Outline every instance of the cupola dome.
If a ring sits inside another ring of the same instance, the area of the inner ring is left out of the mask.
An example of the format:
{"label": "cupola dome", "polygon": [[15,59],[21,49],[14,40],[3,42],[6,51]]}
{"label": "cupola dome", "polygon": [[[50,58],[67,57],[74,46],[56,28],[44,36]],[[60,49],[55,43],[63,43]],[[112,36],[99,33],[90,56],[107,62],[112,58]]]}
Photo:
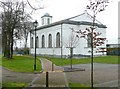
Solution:
{"label": "cupola dome", "polygon": [[47,25],[51,23],[52,21],[52,15],[51,17],[49,13],[46,13],[41,17],[42,21],[42,25]]}

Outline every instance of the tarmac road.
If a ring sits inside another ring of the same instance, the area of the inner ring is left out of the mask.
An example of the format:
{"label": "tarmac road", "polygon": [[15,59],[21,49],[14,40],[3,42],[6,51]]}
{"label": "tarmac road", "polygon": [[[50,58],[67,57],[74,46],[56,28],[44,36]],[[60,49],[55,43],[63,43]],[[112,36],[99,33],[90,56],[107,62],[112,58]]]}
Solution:
{"label": "tarmac road", "polygon": [[[118,65],[116,64],[106,64],[94,63],[94,86],[99,87],[118,87]],[[35,83],[38,84],[40,83],[43,77],[41,76],[46,76],[42,73],[38,74],[22,73],[13,72],[1,67],[0,66],[0,71],[1,69],[0,74],[2,71],[2,77],[0,77],[0,81],[2,78],[2,82],[25,82],[29,84],[31,84],[33,80],[35,85]],[[85,71],[80,71],[68,72],[64,72],[65,74],[65,76],[67,80],[67,82],[76,82],[78,83],[90,85],[91,84],[90,79],[91,81],[91,69],[90,71],[91,64],[80,64],[76,65],[73,65],[73,68],[78,68],[85,69]],[[52,74],[52,71],[51,73],[51,77],[52,79],[52,75],[54,75],[53,78],[53,80],[56,80],[56,78],[61,79],[63,78],[59,77],[63,74],[61,73],[53,72],[55,74]],[[71,67],[69,66],[64,66],[63,68],[67,67]],[[45,79],[43,79],[43,82],[44,84],[45,80]],[[58,82],[51,81],[52,84],[52,82],[56,83]],[[58,83],[61,83],[59,80]],[[36,80],[35,82],[34,80],[36,79]]]}
{"label": "tarmac road", "polygon": [[[94,63],[94,86],[97,87],[118,87],[118,65],[116,64],[108,64]],[[78,82],[78,83],[90,85],[91,83],[91,71],[90,67],[91,69],[91,64],[80,64],[76,65],[73,65],[73,68],[78,68],[85,69],[85,71],[68,72],[66,72],[66,76],[69,82]],[[69,66],[64,66],[64,68],[67,67],[71,67]]]}

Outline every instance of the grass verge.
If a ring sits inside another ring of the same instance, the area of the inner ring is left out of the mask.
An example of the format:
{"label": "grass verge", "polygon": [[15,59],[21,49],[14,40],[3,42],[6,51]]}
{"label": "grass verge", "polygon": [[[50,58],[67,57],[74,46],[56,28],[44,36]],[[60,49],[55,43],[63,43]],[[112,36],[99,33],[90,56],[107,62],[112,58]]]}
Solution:
{"label": "grass verge", "polygon": [[[100,57],[94,57],[94,63],[101,63],[112,64],[116,64],[120,63],[118,60],[118,56],[102,56]],[[54,63],[55,64],[59,66],[70,65],[70,61],[71,61],[70,59],[60,58],[55,58],[45,57]],[[80,59],[72,59],[72,65],[73,64],[84,64],[91,63],[91,58],[82,58]]]}
{"label": "grass verge", "polygon": [[0,55],[0,66],[2,66],[2,55]]}
{"label": "grass verge", "polygon": [[2,87],[4,87],[1,89],[22,89],[28,86],[29,85],[25,83],[21,83],[9,82],[5,82],[7,83],[2,83]]}
{"label": "grass verge", "polygon": [[[14,56],[13,59],[7,59],[3,57],[2,60],[2,66],[14,71],[19,72],[34,72],[33,65],[34,67],[34,57],[30,56]],[[40,61],[37,59],[36,63],[37,67],[36,66],[36,71],[38,71],[38,72],[42,70]]]}

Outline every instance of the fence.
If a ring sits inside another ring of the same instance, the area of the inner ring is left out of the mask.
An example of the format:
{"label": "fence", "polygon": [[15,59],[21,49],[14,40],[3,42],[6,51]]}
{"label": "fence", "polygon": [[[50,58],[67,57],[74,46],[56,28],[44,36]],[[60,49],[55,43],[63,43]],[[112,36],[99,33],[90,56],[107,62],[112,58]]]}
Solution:
{"label": "fence", "polygon": [[120,56],[120,48],[107,48],[107,55],[116,55]]}

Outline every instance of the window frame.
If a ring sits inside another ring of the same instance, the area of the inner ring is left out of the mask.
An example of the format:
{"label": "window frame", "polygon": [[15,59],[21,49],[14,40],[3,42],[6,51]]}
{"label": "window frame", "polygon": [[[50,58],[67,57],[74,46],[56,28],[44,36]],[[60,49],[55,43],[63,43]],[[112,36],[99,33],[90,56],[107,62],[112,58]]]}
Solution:
{"label": "window frame", "polygon": [[48,36],[48,48],[52,48],[52,35],[50,33]]}
{"label": "window frame", "polygon": [[42,43],[41,47],[44,48],[45,48],[45,37],[46,36],[42,35],[42,42],[40,43]]}
{"label": "window frame", "polygon": [[56,37],[56,48],[60,48],[60,32],[57,32]]}

